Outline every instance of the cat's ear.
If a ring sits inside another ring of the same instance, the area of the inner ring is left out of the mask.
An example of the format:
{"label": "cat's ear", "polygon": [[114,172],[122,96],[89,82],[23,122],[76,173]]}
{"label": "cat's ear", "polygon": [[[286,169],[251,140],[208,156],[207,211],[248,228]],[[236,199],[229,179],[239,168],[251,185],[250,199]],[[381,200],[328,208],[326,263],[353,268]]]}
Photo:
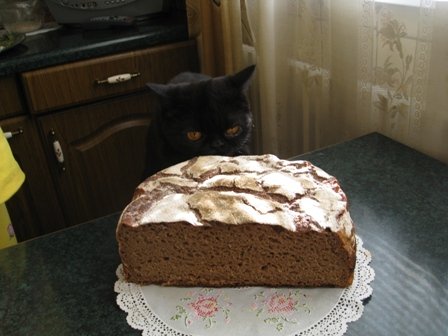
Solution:
{"label": "cat's ear", "polygon": [[147,86],[158,95],[164,98],[166,98],[168,95],[169,86],[168,85],[153,83],[147,82],[149,83],[146,83]]}
{"label": "cat's ear", "polygon": [[231,82],[236,86],[244,91],[247,90],[248,87],[250,83],[250,80],[255,70],[256,65],[251,65],[233,75],[229,77]]}

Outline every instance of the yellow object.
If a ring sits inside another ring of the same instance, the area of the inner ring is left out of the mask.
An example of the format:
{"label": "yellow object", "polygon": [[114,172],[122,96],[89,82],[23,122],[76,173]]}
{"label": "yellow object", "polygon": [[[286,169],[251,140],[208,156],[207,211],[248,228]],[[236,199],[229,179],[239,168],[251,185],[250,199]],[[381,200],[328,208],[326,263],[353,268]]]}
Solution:
{"label": "yellow object", "polygon": [[17,242],[10,218],[6,208],[6,206],[3,202],[3,204],[0,204],[0,249],[3,248],[11,246],[17,244]]}
{"label": "yellow object", "polygon": [[[4,203],[18,190],[24,181],[25,175],[14,158],[6,138],[0,126],[0,248],[12,245],[16,242],[10,218]],[[11,235],[14,236],[12,239]]]}
{"label": "yellow object", "polygon": [[14,158],[6,138],[0,126],[0,204],[4,203],[17,191],[24,181],[25,177],[23,172]]}

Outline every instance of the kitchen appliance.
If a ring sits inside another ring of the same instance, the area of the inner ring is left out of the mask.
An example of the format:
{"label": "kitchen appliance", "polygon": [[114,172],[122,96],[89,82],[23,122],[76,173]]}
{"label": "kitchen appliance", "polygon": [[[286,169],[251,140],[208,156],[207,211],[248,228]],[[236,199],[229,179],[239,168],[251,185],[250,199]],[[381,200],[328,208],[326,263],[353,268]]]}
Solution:
{"label": "kitchen appliance", "polygon": [[167,10],[169,1],[165,0],[44,0],[56,22],[60,24],[77,25],[88,27],[97,27],[119,25],[128,25],[132,24],[139,18],[162,13]]}

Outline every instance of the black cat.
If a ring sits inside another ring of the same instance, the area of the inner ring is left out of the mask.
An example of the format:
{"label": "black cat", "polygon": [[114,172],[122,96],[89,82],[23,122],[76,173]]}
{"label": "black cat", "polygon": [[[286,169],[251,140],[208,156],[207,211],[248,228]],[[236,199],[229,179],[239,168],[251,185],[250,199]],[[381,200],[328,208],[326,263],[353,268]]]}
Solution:
{"label": "black cat", "polygon": [[246,94],[250,79],[255,69],[254,64],[233,75],[212,78],[203,74],[193,73],[182,73],[173,78],[167,85],[162,84],[146,83],[160,98],[160,109],[156,112],[149,129],[147,147],[146,170],[145,177],[172,165],[197,156],[208,155],[221,155],[232,156],[249,154],[249,143],[253,125],[252,116]]}

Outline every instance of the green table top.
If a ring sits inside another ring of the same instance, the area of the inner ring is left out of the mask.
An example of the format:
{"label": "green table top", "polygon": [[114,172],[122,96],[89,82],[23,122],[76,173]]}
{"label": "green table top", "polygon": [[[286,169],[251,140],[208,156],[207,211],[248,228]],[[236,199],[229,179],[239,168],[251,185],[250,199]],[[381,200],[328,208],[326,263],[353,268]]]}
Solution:
{"label": "green table top", "polygon": [[[348,325],[347,335],[446,335],[448,322],[448,185],[448,166],[376,133],[297,157],[308,160],[338,178],[349,200],[351,214],[356,226],[358,234],[373,257],[371,265],[377,274],[372,284],[373,296],[366,301],[363,315],[359,320]],[[142,334],[127,325],[125,313],[117,306],[114,285],[116,278],[115,271],[120,262],[115,235],[118,213],[58,232],[0,250],[0,335],[138,335]]]}

